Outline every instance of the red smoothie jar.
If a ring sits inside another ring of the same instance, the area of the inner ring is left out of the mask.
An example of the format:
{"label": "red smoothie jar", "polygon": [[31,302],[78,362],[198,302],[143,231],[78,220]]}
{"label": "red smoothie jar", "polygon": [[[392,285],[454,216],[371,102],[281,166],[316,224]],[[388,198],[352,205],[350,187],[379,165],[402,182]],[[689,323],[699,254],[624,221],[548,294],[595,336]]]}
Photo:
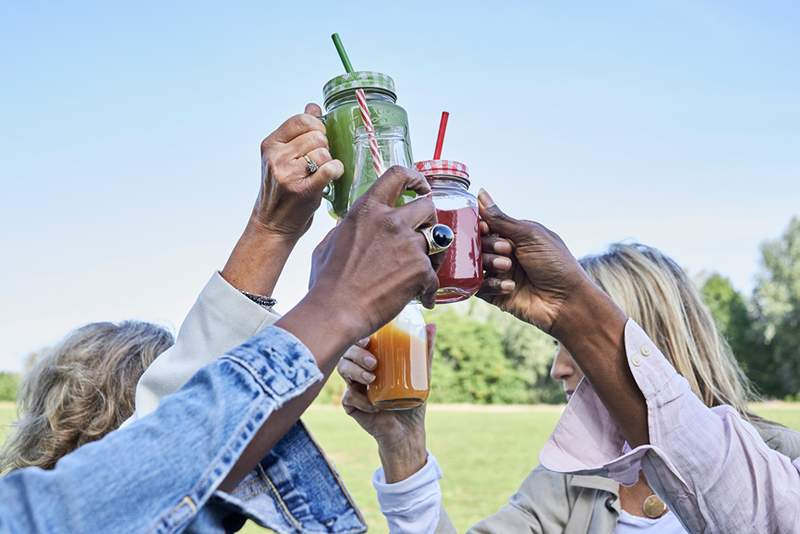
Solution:
{"label": "red smoothie jar", "polygon": [[451,160],[426,160],[415,163],[415,168],[427,178],[432,189],[432,199],[436,208],[438,222],[449,226],[455,234],[454,241],[446,252],[438,274],[440,288],[436,295],[436,303],[450,303],[465,300],[477,292],[483,282],[483,273],[481,253],[481,243],[478,224],[479,220],[477,199],[468,190],[470,183],[468,169],[463,163]]}

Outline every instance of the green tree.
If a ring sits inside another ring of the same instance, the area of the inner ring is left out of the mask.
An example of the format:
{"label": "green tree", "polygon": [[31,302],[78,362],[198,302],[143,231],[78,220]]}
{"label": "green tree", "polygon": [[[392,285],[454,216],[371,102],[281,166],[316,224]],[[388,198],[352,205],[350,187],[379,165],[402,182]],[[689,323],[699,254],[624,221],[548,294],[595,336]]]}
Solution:
{"label": "green tree", "polygon": [[754,303],[771,355],[770,364],[774,367],[770,370],[778,386],[778,392],[783,395],[800,395],[800,218],[793,217],[781,238],[765,242],[761,247],[762,263],[754,293]]}
{"label": "green tree", "polygon": [[505,356],[502,334],[495,324],[480,320],[452,309],[440,310],[428,314],[428,319],[437,325],[436,345],[432,370],[431,401],[436,402],[463,402],[484,404],[503,403],[527,403],[526,383],[521,374]]}
{"label": "green tree", "polygon": [[780,385],[776,381],[771,355],[764,342],[763,333],[749,309],[746,299],[733,286],[729,279],[715,272],[706,278],[701,288],[702,297],[709,308],[721,333],[728,343],[745,373],[759,392],[764,395],[772,396],[781,395]]}
{"label": "green tree", "polygon": [[0,401],[15,401],[19,384],[19,377],[17,374],[8,372],[0,372]]}
{"label": "green tree", "polygon": [[436,323],[438,328],[437,347],[432,370],[432,399],[437,402],[557,403],[564,400],[560,386],[548,376],[554,352],[553,339],[532,326],[522,322],[477,299],[472,299],[467,303],[438,307],[435,311],[426,313],[428,321]]}
{"label": "green tree", "polygon": [[497,309],[481,303],[489,309],[489,321],[496,325],[502,337],[505,356],[519,372],[526,387],[526,403],[563,403],[565,399],[561,385],[550,377],[550,370],[555,351],[555,346],[553,338],[534,327],[517,319],[512,316]]}

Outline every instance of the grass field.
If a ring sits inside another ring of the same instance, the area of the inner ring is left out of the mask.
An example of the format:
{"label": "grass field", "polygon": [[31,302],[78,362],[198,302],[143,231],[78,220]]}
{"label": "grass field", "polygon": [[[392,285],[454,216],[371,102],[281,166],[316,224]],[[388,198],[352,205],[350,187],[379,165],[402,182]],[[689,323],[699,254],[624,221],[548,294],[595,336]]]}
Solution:
{"label": "grass field", "polygon": [[[527,473],[536,465],[538,452],[561,414],[561,406],[506,407],[454,406],[432,406],[428,415],[429,446],[439,461],[445,474],[442,485],[447,510],[459,530],[464,531],[469,525],[497,510],[514,491]],[[370,532],[387,532],[370,483],[371,475],[378,463],[376,448],[373,441],[349,418],[338,408],[331,406],[313,406],[303,419],[336,465],[370,526]],[[768,403],[753,407],[761,415],[800,431],[800,404]],[[14,417],[14,405],[0,402],[0,440],[4,439],[9,423]],[[264,531],[251,524],[244,531],[251,533]]]}

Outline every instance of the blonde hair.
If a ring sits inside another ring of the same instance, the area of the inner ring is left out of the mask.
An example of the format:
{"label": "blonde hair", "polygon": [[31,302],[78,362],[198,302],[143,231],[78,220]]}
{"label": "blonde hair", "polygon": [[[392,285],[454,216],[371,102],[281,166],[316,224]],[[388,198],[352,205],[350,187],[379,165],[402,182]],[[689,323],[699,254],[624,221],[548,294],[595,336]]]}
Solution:
{"label": "blonde hair", "polygon": [[56,347],[37,363],[24,377],[18,393],[18,419],[15,432],[9,437],[0,454],[0,472],[31,466],[51,469],[60,458],[82,445],[99,439],[116,428],[133,413],[135,388],[139,378],[156,357],[174,343],[172,334],[160,326],[140,321],[124,321],[119,323],[103,322],[89,324],[72,332]]}
{"label": "blonde hair", "polygon": [[702,300],[695,286],[681,267],[671,258],[654,248],[639,243],[629,244],[617,243],[610,246],[606,253],[582,258],[580,263],[589,276],[635,321],[642,327],[664,354],[679,374],[687,380],[693,392],[709,407],[725,404],[730,405],[747,418],[756,419],[747,409],[747,402],[756,398],[749,382],[734,357],[729,345],[720,334],[709,310]]}

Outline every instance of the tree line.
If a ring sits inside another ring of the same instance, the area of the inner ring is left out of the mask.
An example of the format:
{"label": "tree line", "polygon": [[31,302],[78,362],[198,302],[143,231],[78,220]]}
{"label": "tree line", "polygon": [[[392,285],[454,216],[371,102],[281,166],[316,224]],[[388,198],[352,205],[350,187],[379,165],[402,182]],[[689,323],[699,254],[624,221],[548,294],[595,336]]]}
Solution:
{"label": "tree line", "polygon": [[[426,320],[437,323],[437,338],[432,370],[431,402],[446,403],[508,404],[557,403],[565,401],[561,387],[548,376],[555,348],[553,338],[476,299],[472,299],[466,303],[439,307],[426,313]],[[761,260],[753,291],[748,296],[736,290],[729,279],[718,273],[703,275],[696,282],[721,331],[758,393],[765,398],[800,400],[800,218],[794,217],[780,237],[764,242],[761,247]],[[13,373],[0,373],[0,400],[15,400],[19,379]],[[335,374],[321,393],[322,402],[338,402],[344,390],[344,382]]]}
{"label": "tree line", "polygon": [[[431,400],[435,402],[496,403],[548,403],[565,401],[562,390],[548,375],[554,352],[554,343],[549,336],[473,298],[465,311],[442,306],[427,315],[438,326],[436,348],[433,366]],[[722,274],[712,273],[699,277],[697,281],[702,297],[710,309],[720,330],[759,395],[768,399],[800,400],[800,218],[794,217],[782,235],[761,245],[759,266],[752,294],[746,295],[736,290],[730,280]]]}

